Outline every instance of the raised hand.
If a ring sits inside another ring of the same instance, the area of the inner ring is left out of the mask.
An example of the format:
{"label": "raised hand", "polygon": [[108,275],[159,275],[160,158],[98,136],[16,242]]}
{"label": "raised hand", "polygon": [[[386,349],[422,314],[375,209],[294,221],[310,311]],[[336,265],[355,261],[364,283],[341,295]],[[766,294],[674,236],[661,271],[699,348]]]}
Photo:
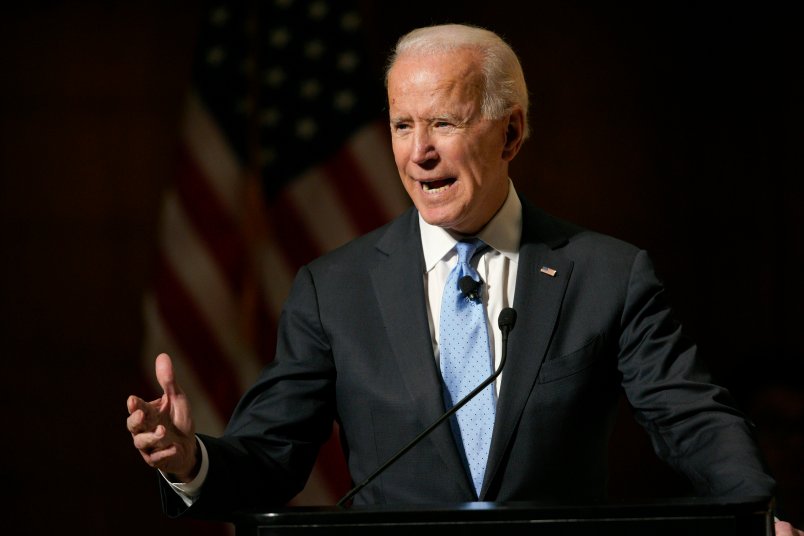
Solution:
{"label": "raised hand", "polygon": [[192,480],[197,474],[200,461],[189,401],[174,378],[173,366],[170,357],[164,353],[157,356],[155,363],[156,378],[163,391],[163,395],[158,399],[148,402],[136,396],[130,396],[127,400],[128,413],[127,428],[131,432],[134,444],[147,464],[169,474],[171,478],[184,482]]}

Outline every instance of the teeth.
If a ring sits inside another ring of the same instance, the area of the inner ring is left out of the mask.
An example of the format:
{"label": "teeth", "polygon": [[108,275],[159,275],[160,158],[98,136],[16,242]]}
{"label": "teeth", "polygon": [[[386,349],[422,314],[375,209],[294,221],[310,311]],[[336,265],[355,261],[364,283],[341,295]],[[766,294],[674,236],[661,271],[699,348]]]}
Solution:
{"label": "teeth", "polygon": [[438,192],[443,190],[447,188],[452,184],[452,180],[447,179],[445,180],[438,180],[431,182],[423,182],[422,187],[425,192]]}

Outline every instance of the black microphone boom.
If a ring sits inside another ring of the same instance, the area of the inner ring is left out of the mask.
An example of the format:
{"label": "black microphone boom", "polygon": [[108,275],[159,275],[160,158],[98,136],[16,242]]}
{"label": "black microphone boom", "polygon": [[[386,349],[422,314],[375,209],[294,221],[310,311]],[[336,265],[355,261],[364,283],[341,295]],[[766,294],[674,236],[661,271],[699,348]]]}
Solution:
{"label": "black microphone boom", "polygon": [[495,372],[424,430],[377,469],[362,482],[353,488],[343,497],[338,501],[337,506],[341,507],[381,474],[390,466],[425,438],[440,424],[451,416],[489,385],[501,374],[507,358],[507,348],[508,336],[516,321],[516,311],[510,307],[502,310],[498,317],[498,325],[502,333],[502,352],[499,366]]}

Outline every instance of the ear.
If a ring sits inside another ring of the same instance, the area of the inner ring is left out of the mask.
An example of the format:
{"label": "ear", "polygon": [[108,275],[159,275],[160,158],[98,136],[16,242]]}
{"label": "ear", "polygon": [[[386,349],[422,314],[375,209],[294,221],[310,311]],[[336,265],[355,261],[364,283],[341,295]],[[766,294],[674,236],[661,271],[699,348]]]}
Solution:
{"label": "ear", "polygon": [[524,137],[525,119],[523,111],[519,107],[515,107],[510,113],[505,131],[505,137],[502,155],[503,160],[510,162],[518,153],[524,141]]}

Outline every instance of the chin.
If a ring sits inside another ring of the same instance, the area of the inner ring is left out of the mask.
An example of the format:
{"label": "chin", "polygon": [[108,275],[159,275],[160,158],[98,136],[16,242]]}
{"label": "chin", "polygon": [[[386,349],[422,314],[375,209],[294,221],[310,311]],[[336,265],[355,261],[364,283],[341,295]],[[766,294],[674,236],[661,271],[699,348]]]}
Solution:
{"label": "chin", "polygon": [[431,225],[435,226],[449,229],[451,226],[451,221],[447,219],[439,217],[434,217],[430,215],[425,212],[420,211],[420,213],[425,222]]}
{"label": "chin", "polygon": [[421,212],[423,218],[428,224],[439,227],[449,231],[460,232],[460,231],[455,230],[455,227],[460,226],[460,222],[457,218],[440,215],[435,216],[431,214],[427,214],[426,212]]}

